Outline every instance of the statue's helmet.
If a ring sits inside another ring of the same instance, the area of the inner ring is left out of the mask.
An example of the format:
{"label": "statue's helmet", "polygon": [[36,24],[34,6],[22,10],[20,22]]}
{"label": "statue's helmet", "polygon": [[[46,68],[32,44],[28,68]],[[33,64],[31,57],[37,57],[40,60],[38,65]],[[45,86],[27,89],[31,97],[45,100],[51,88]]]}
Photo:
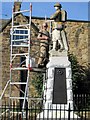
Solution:
{"label": "statue's helmet", "polygon": [[53,6],[56,7],[62,8],[61,4],[59,3],[57,3]]}

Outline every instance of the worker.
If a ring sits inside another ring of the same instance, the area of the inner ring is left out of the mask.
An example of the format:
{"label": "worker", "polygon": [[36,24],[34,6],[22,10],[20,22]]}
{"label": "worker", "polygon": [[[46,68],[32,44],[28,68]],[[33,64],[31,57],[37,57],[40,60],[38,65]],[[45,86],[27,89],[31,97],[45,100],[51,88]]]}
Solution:
{"label": "worker", "polygon": [[38,67],[40,68],[41,67],[45,67],[45,66],[48,61],[48,57],[49,45],[50,38],[49,33],[47,30],[48,26],[49,25],[45,22],[44,24],[43,22],[42,29],[39,33],[37,39],[40,40],[40,56],[38,60]]}

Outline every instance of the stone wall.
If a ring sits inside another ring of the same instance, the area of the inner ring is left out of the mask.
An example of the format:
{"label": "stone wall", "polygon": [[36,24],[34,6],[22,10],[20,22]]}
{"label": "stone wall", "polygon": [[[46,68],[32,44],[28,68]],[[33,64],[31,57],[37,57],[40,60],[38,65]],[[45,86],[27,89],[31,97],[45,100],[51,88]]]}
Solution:
{"label": "stone wall", "polygon": [[[67,23],[66,21],[66,26],[65,30],[67,34],[67,38],[69,47],[69,52],[75,54],[77,58],[80,64],[80,65],[85,66],[89,64],[90,62],[89,52],[90,50],[90,42],[89,40],[90,36],[88,30],[89,29],[88,24],[90,23],[86,22],[72,22],[68,21]],[[9,69],[10,63],[10,33],[11,23],[4,29],[3,33],[3,37],[1,38],[0,36],[0,56],[2,56],[2,66],[0,70],[1,71],[2,69],[2,79],[0,79],[0,80],[4,81],[0,83],[3,83],[2,90],[5,86],[7,81],[9,80],[10,76],[10,67]],[[32,38],[32,43],[33,43],[31,47],[31,56],[33,56],[35,52],[39,51],[39,42],[35,42],[36,39],[37,41],[37,35],[38,35],[32,27],[32,31],[31,33],[32,37],[31,40]],[[23,24],[27,23],[27,21],[25,17],[21,15],[17,15],[19,16],[15,18],[15,23],[18,24]],[[33,21],[38,28],[41,28],[41,26],[44,20],[36,19],[31,20]],[[20,79],[20,72],[14,72],[13,75],[14,78],[18,80]],[[39,54],[36,54],[36,64],[38,59]],[[7,89],[5,96],[7,97],[8,95],[8,91]],[[17,61],[17,63],[20,63],[20,58],[18,58]],[[25,49],[18,49],[23,51],[25,52]],[[13,89],[15,89],[15,91],[12,93],[15,94],[16,90],[14,87]],[[17,49],[13,49],[16,50],[17,50]],[[1,47],[2,45],[2,49]]]}
{"label": "stone wall", "polygon": [[76,56],[78,61],[80,65],[84,66],[88,65],[89,61],[90,62],[88,58],[89,56],[88,57],[89,52],[88,45],[89,38],[88,37],[88,22],[67,22],[66,25],[66,29],[67,37],[69,48],[70,53],[72,53]]}
{"label": "stone wall", "polygon": [[[2,38],[2,34],[0,34],[0,95],[2,92],[2,40],[1,42]],[[2,103],[0,99],[0,101],[0,106]]]}
{"label": "stone wall", "polygon": [[90,67],[90,23],[88,23],[88,63]]}

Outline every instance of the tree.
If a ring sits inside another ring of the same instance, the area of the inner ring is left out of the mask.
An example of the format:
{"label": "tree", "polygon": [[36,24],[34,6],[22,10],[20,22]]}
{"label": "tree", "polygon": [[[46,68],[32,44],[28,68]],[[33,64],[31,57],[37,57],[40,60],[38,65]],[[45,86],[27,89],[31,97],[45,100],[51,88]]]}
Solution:
{"label": "tree", "polygon": [[32,80],[32,84],[35,88],[36,89],[39,96],[41,96],[42,91],[43,87],[43,74],[41,73],[35,73]]}
{"label": "tree", "polygon": [[77,60],[76,56],[72,55],[74,54],[69,54],[69,61],[71,62],[72,74],[73,90],[73,92],[77,92],[77,93],[81,91],[79,91],[80,85],[80,83],[86,80],[87,80],[87,75],[88,71],[84,66],[80,66]]}

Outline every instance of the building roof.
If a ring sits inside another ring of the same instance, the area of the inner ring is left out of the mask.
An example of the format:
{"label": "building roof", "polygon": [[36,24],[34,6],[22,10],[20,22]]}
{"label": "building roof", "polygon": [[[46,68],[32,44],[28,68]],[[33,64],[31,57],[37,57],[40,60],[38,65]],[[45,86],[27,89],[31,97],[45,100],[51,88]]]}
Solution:
{"label": "building roof", "polygon": [[[7,27],[6,26],[12,22],[12,18],[10,19],[6,22],[5,21],[4,25],[0,26],[0,33],[4,31],[3,30]],[[90,23],[90,21],[80,20],[74,20],[68,19],[67,22],[79,22]],[[33,29],[37,32],[39,32],[39,30],[37,26],[32,22],[31,21],[31,25]],[[45,18],[43,17],[38,17],[32,16],[32,19],[36,19],[45,20]],[[23,16],[26,17],[26,18],[29,22],[29,16]],[[17,16],[22,13],[18,13],[19,14],[17,14],[13,17],[15,17]],[[51,18],[46,18],[49,19]],[[22,14],[22,15],[23,15],[24,14]]]}
{"label": "building roof", "polygon": [[[6,22],[5,23],[2,27],[1,25],[0,32],[0,33],[3,32],[3,31],[7,26],[9,24],[12,22],[12,18],[10,19]],[[32,22],[31,21],[31,25],[33,29],[37,32],[39,32],[39,30],[36,25]],[[26,18],[29,22],[29,17],[27,16],[23,16],[26,17]],[[19,14],[14,15],[14,18],[20,14],[22,13],[18,13]],[[22,15],[23,15],[24,14],[22,14]],[[32,16],[32,18],[33,18],[33,17]]]}

